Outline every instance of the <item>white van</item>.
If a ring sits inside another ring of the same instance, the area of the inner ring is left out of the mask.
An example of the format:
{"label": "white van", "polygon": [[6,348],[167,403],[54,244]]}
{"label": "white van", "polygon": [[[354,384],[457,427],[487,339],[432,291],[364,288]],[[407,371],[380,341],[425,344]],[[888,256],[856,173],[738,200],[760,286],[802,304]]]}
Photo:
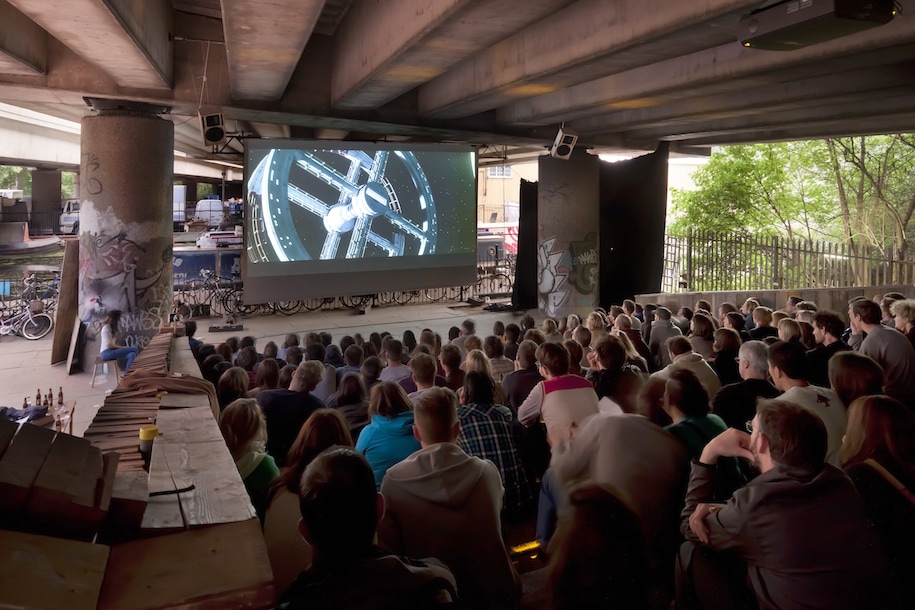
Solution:
{"label": "white van", "polygon": [[59,220],[61,234],[78,234],[79,230],[79,221],[80,199],[71,199],[65,201],[63,209]]}
{"label": "white van", "polygon": [[217,227],[223,222],[224,216],[224,205],[222,201],[217,199],[202,199],[197,202],[195,210],[195,219],[206,220],[208,227]]}

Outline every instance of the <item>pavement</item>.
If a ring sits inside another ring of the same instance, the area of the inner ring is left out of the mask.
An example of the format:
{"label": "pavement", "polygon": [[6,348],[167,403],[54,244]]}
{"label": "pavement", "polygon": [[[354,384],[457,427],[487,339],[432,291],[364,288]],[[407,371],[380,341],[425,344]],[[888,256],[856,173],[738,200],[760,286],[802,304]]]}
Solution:
{"label": "pavement", "polygon": [[[208,343],[218,343],[231,335],[256,337],[258,350],[271,339],[281,346],[286,334],[291,332],[302,333],[310,331],[326,331],[331,333],[336,344],[343,335],[359,332],[366,338],[373,331],[386,331],[399,338],[408,328],[418,337],[422,329],[429,328],[447,338],[448,329],[469,317],[475,320],[481,336],[490,334],[494,321],[517,322],[526,312],[490,312],[462,303],[438,304],[398,305],[371,308],[362,316],[351,310],[311,311],[288,316],[280,314],[258,315],[242,320],[245,330],[229,333],[208,331],[209,326],[221,323],[221,318],[199,318],[197,337]],[[0,336],[0,406],[21,408],[24,397],[29,396],[34,401],[37,389],[44,394],[50,389],[56,399],[59,388],[63,388],[65,401],[75,401],[73,433],[80,437],[94,417],[106,394],[116,386],[113,370],[105,375],[100,367],[94,388],[90,387],[92,371],[88,366],[84,372],[68,375],[65,364],[50,365],[53,331],[41,340],[33,341],[13,336]],[[530,312],[538,319],[537,312]]]}

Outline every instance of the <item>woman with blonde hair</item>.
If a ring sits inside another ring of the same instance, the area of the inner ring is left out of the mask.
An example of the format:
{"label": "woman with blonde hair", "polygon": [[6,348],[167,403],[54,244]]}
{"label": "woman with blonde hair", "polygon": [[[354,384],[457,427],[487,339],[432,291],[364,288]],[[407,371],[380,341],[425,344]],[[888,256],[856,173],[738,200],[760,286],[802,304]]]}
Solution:
{"label": "woman with blonde hair", "polygon": [[592,311],[588,316],[586,320],[585,325],[591,333],[591,344],[595,346],[601,338],[607,336],[608,334],[606,330],[606,321],[602,314],[596,311]]}
{"label": "woman with blonde hair", "polygon": [[567,316],[566,321],[566,328],[563,334],[564,339],[573,338],[572,334],[577,327],[581,324],[581,320],[578,315],[573,313]]}
{"label": "woman with blonde hair", "polygon": [[635,347],[630,337],[621,329],[612,333],[615,336],[621,341],[626,353],[626,363],[635,367],[645,374],[649,373],[647,361],[638,351]]}
{"label": "woman with blonde hair", "polygon": [[260,408],[254,399],[241,398],[228,405],[220,414],[219,427],[259,518],[263,521],[267,503],[267,496],[270,485],[280,473],[273,457],[266,453],[265,447],[267,438],[266,423]]}
{"label": "woman with blonde hair", "polygon": [[307,466],[323,451],[336,445],[353,447],[353,441],[343,416],[337,410],[322,408],[313,412],[302,426],[286,458],[287,465],[269,488],[267,508],[264,521],[264,536],[277,590],[286,590],[300,573],[310,566],[312,558],[312,548],[298,533],[297,526],[300,518],[298,489],[300,480]]}
{"label": "woman with blonde hair", "polygon": [[547,342],[551,342],[562,343],[562,333],[559,331],[556,320],[549,318],[544,318],[541,329]]}
{"label": "woman with blonde hair", "polygon": [[848,425],[840,453],[840,459],[843,467],[864,500],[867,513],[879,532],[891,576],[897,584],[899,593],[904,593],[909,590],[907,578],[915,571],[915,556],[911,551],[915,543],[915,497],[911,490],[915,489],[915,415],[896,399],[884,395],[863,396],[851,402],[848,412]]}
{"label": "woman with blonde hair", "polygon": [[898,300],[892,303],[890,310],[894,318],[895,328],[904,334],[915,347],[915,299],[906,299],[904,300]]}
{"label": "woman with blonde hair", "polygon": [[[500,384],[495,384],[493,373],[489,359],[484,352],[479,349],[469,350],[466,358],[461,367],[465,374],[475,371],[485,374],[495,385],[495,399],[498,404],[504,404],[504,394]],[[463,387],[458,392],[459,401],[463,401]]]}
{"label": "woman with blonde hair", "polygon": [[778,335],[779,340],[790,343],[802,344],[802,332],[799,324],[796,320],[789,318],[783,318],[777,323]]}

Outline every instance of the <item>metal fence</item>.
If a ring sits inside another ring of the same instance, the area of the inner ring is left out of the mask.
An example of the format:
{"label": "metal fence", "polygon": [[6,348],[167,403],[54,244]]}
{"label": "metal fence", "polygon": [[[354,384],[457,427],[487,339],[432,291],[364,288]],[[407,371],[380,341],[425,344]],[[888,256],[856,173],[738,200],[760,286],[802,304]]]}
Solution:
{"label": "metal fence", "polygon": [[732,235],[693,230],[685,236],[666,235],[661,292],[717,291],[819,288],[904,284],[915,283],[915,257],[909,255],[903,261],[896,258],[892,248],[885,251],[871,247],[768,236]]}

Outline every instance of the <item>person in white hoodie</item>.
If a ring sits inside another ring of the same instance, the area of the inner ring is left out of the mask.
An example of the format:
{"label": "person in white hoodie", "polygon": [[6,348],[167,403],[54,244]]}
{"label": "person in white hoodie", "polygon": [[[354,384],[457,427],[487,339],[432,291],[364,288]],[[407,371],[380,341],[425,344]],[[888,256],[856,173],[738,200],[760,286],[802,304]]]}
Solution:
{"label": "person in white hoodie", "polygon": [[498,470],[491,461],[467,455],[456,443],[459,430],[456,395],[446,388],[434,388],[426,391],[414,404],[414,434],[422,448],[388,470],[381,487],[387,508],[377,531],[380,547],[397,554],[439,558],[449,566],[455,575],[462,605],[473,608],[514,608],[521,600],[521,580],[512,564],[501,534],[500,513],[504,488]]}
{"label": "person in white hoodie", "polygon": [[707,392],[709,396],[713,396],[721,388],[721,383],[716,372],[701,355],[693,351],[690,341],[686,337],[676,336],[667,340],[666,346],[672,363],[651,375],[652,378],[660,378],[666,381],[674,370],[685,369],[694,373]]}

